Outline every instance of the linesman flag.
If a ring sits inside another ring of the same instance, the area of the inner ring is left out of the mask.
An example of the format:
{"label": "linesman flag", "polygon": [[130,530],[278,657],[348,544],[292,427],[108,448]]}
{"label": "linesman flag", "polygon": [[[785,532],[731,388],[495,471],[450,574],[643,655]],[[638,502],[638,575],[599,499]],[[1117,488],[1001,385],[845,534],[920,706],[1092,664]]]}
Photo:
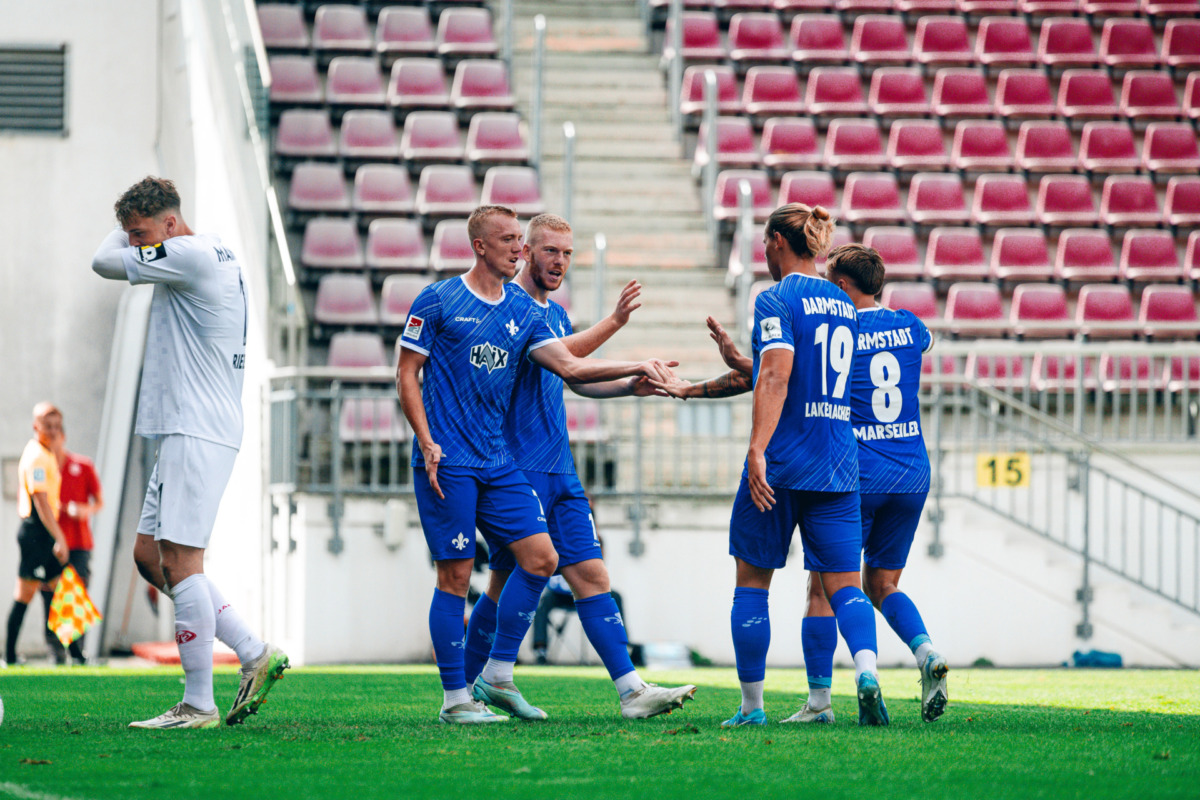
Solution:
{"label": "linesman flag", "polygon": [[90,627],[103,618],[91,600],[82,581],[74,568],[68,565],[64,569],[56,586],[53,596],[48,617],[48,626],[65,647],[85,634]]}

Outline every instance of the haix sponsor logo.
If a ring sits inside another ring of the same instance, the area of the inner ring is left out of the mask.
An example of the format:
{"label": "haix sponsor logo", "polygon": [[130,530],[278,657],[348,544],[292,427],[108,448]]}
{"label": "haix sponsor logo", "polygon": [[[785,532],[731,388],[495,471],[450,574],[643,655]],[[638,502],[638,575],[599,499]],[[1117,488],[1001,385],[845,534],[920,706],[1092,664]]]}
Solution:
{"label": "haix sponsor logo", "polygon": [[178,646],[192,641],[196,639],[196,635],[194,632],[187,630],[182,630],[177,633],[175,639]]}
{"label": "haix sponsor logo", "polygon": [[470,353],[470,362],[472,366],[486,368],[489,373],[496,369],[502,369],[507,366],[508,352],[489,343],[472,346]]}

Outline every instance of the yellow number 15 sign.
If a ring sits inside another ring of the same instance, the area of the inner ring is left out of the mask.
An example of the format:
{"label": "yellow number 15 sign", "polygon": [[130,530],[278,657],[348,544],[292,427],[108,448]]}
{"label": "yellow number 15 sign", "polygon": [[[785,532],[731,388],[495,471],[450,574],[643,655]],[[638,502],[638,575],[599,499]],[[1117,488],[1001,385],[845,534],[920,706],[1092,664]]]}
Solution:
{"label": "yellow number 15 sign", "polygon": [[1014,488],[1027,487],[1030,483],[1030,456],[1027,451],[1013,452],[981,453],[977,455],[977,485],[982,488],[987,487]]}

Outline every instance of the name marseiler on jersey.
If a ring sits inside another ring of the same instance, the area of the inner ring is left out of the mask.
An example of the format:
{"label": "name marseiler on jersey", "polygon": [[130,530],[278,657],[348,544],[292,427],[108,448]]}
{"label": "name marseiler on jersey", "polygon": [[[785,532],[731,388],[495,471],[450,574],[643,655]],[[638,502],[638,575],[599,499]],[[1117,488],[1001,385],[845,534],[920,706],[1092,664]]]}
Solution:
{"label": "name marseiler on jersey", "polygon": [[506,368],[508,360],[508,352],[489,343],[472,346],[470,353],[470,363],[475,367],[485,367],[489,373],[496,369]]}
{"label": "name marseiler on jersey", "polygon": [[919,421],[913,420],[908,422],[900,423],[878,424],[858,426],[853,429],[857,440],[868,441],[883,439],[895,439],[921,436]]}

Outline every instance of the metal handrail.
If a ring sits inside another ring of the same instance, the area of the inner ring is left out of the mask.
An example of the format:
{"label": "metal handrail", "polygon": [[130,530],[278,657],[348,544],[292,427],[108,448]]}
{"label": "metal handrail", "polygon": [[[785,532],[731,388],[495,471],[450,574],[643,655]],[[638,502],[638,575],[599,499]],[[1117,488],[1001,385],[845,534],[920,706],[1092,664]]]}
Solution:
{"label": "metal handrail", "polygon": [[531,103],[531,135],[530,164],[540,172],[542,155],[543,105],[545,41],[546,35],[546,17],[539,13],[534,19],[534,37]]}

